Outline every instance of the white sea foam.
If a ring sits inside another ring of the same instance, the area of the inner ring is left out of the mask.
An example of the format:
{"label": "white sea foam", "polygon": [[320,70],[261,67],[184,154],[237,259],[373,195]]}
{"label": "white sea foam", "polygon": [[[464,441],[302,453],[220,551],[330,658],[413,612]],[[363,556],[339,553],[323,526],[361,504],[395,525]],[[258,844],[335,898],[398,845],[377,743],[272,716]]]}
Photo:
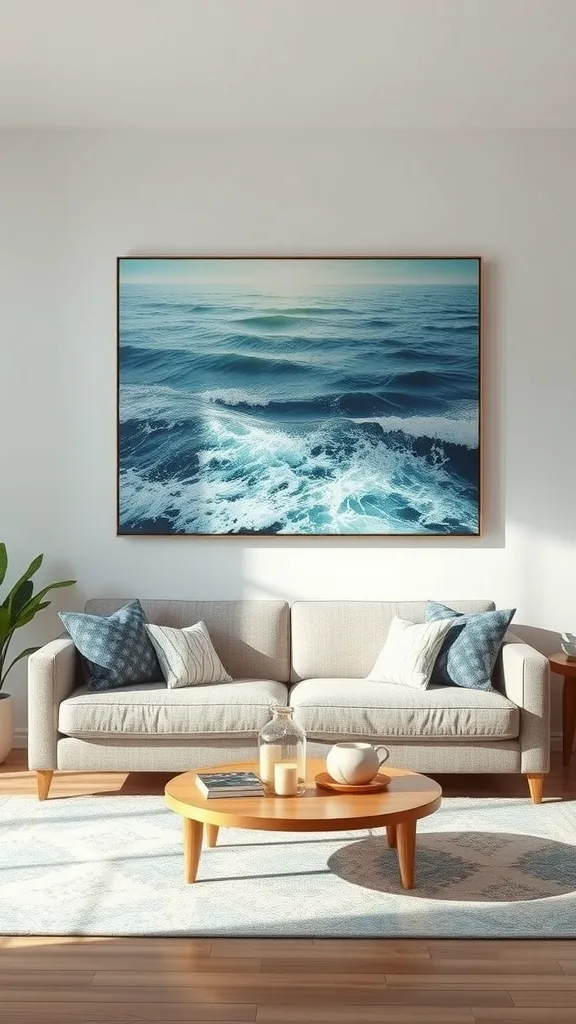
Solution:
{"label": "white sea foam", "polygon": [[210,391],[196,393],[159,385],[126,385],[121,388],[120,411],[120,419],[122,423],[133,420],[159,419],[180,422],[196,417],[202,413],[202,407],[215,413],[220,405],[224,407],[218,410],[222,415],[234,416],[233,407],[242,403],[247,406],[256,407],[266,407],[270,401],[265,396],[254,391],[246,391],[239,389],[217,389]]}
{"label": "white sea foam", "polygon": [[[236,415],[233,408],[241,404],[248,408],[267,408],[271,399],[262,392],[237,388],[211,390],[199,393],[193,393],[159,385],[125,385],[121,391],[120,414],[121,423],[131,419],[143,420],[153,418],[174,422],[183,421],[198,416],[204,404],[205,410],[213,409],[223,416],[243,415],[239,410]],[[478,447],[478,420],[475,408],[468,403],[457,403],[450,416],[415,416],[349,417],[351,421],[359,424],[368,423],[378,423],[384,432],[401,431],[414,437],[421,437],[462,445],[473,450]]]}
{"label": "white sea foam", "polygon": [[461,417],[444,417],[426,416],[407,417],[391,416],[372,418],[354,418],[355,423],[372,423],[377,422],[385,432],[394,431],[402,431],[410,436],[427,438],[465,446],[470,449],[476,449],[478,445],[478,420],[475,414]]}
{"label": "white sea foam", "polygon": [[159,385],[123,385],[120,392],[120,419],[122,423],[132,419],[143,420],[150,417],[177,419],[180,412],[190,408],[190,395],[167,386]]}
{"label": "white sea foam", "polygon": [[442,459],[434,463],[409,451],[387,448],[384,442],[375,446],[372,438],[355,436],[353,458],[345,454],[337,466],[334,460],[334,433],[327,423],[302,433],[286,428],[271,429],[255,422],[217,414],[206,419],[203,449],[196,453],[201,469],[189,479],[146,479],[134,468],[122,475],[121,498],[122,521],[126,523],[169,515],[176,531],[217,533],[270,529],[280,533],[373,533],[438,532],[432,525],[452,520],[474,524],[475,508],[465,487],[452,477]]}

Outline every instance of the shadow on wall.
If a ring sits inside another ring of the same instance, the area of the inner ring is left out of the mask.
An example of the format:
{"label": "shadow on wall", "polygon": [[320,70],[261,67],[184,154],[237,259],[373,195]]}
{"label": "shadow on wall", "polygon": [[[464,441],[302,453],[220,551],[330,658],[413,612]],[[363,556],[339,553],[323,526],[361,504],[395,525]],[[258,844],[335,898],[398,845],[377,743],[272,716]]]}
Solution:
{"label": "shadow on wall", "polygon": [[560,649],[561,638],[558,632],[553,631],[531,626],[519,624],[513,621],[510,628],[519,637],[547,657],[558,652]]}
{"label": "shadow on wall", "polygon": [[[570,349],[570,363],[561,368],[553,356],[545,356],[546,342],[544,338],[541,345],[524,345],[511,367],[510,374],[513,378],[513,392],[509,397],[506,414],[510,445],[516,454],[506,467],[507,520],[524,526],[528,532],[557,543],[567,542],[572,548],[576,543],[576,531],[574,511],[576,503],[576,478],[573,471],[576,424],[576,406],[574,402],[574,348]],[[573,564],[566,560],[566,585],[571,582]]]}

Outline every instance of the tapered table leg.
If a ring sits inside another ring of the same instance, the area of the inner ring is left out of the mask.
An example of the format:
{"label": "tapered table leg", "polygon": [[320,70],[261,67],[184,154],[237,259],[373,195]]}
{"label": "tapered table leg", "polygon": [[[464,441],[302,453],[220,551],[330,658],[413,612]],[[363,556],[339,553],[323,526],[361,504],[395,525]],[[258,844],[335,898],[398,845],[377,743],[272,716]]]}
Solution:
{"label": "tapered table leg", "polygon": [[218,837],[219,827],[215,825],[211,824],[205,824],[204,826],[205,842],[207,847],[212,848],[216,846]]}
{"label": "tapered table leg", "polygon": [[202,845],[203,829],[202,823],[186,817],[183,819],[184,837],[184,858],[185,880],[188,883],[193,883],[196,879]]}
{"label": "tapered table leg", "polygon": [[396,848],[397,844],[397,830],[396,825],[386,825],[387,843],[389,848]]}
{"label": "tapered table leg", "polygon": [[405,889],[412,889],[414,885],[415,861],[416,820],[411,820],[397,824],[397,846],[399,866],[402,885]]}

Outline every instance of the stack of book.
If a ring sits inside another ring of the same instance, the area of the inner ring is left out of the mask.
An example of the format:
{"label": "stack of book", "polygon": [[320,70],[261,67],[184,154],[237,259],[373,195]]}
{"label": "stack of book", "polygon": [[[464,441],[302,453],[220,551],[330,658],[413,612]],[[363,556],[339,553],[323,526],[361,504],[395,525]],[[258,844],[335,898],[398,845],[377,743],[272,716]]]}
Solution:
{"label": "stack of book", "polygon": [[222,797],[234,797],[261,796],[266,794],[260,778],[252,771],[231,771],[218,773],[197,773],[196,778],[196,783],[203,796],[207,799]]}

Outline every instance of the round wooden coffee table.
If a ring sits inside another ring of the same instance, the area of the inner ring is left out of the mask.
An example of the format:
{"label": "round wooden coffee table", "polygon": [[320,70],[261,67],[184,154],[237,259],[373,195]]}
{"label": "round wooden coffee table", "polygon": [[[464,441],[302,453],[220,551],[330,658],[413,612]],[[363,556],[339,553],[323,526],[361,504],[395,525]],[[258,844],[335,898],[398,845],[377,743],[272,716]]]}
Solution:
{"label": "round wooden coffee table", "polygon": [[[442,789],[436,782],[423,775],[405,770],[386,767],[385,772],[392,780],[387,790],[379,793],[345,795],[315,787],[314,777],[326,768],[323,759],[309,759],[307,766],[307,788],[303,796],[285,797],[203,798],[196,785],[194,771],[174,777],[165,787],[165,798],[168,806],[183,817],[185,880],[189,883],[196,881],[204,830],[208,848],[216,845],[219,827],[227,827],[276,831],[304,831],[317,832],[361,829],[386,826],[388,846],[397,848],[401,882],[406,890],[414,887],[416,821],[435,812],[441,805]],[[203,772],[242,771],[258,771],[257,763],[234,763],[199,769]]]}

